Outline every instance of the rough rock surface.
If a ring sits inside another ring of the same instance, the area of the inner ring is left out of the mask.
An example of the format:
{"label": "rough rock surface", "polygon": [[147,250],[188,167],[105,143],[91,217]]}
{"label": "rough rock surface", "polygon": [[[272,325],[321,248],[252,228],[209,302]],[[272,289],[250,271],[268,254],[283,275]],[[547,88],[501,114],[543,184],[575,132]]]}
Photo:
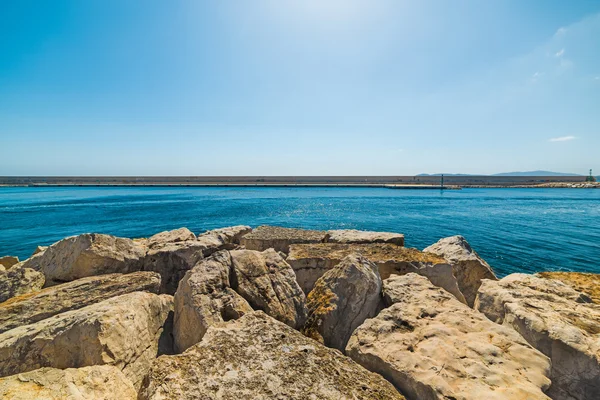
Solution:
{"label": "rough rock surface", "polygon": [[136,272],[129,274],[110,274],[93,277],[89,277],[43,289],[39,291],[26,294],[12,298],[0,304],[0,333],[24,325],[31,324],[67,311],[81,308],[117,296],[137,291],[145,291],[157,293],[160,285],[160,275],[150,272]]}
{"label": "rough rock surface", "polygon": [[309,294],[307,298],[308,318],[303,331],[305,335],[321,342],[328,346],[344,351],[347,343],[353,331],[367,319],[375,316],[382,306],[382,282],[376,265],[360,255],[351,254],[317,280],[315,287]]}
{"label": "rough rock surface", "polygon": [[43,274],[32,269],[28,268],[23,268],[22,263],[7,270],[0,271],[0,303],[5,301],[13,297],[22,295],[40,290],[43,286],[45,282],[45,278]]}
{"label": "rough rock surface", "polygon": [[237,226],[227,227],[208,231],[198,236],[198,240],[202,241],[207,240],[207,242],[214,242],[219,249],[226,249],[230,250],[239,246],[243,236],[252,232],[251,226],[239,225]]}
{"label": "rough rock surface", "polygon": [[4,266],[6,269],[10,269],[13,266],[19,263],[19,261],[18,257],[10,256],[3,256],[5,257],[0,257],[0,265]]}
{"label": "rough rock surface", "polygon": [[175,230],[161,232],[152,236],[147,239],[146,245],[151,248],[158,245],[162,245],[168,243],[173,243],[186,241],[191,240],[196,240],[196,235],[187,228],[183,227]]}
{"label": "rough rock surface", "polygon": [[136,292],[112,298],[77,310],[66,312],[36,323],[19,327],[0,334],[0,377],[34,370],[43,367],[51,367],[63,369],[107,364],[117,366],[131,381],[137,387],[157,354],[159,338],[162,332],[162,327],[172,307],[172,297],[167,295],[158,295],[142,292]]}
{"label": "rough rock surface", "polygon": [[550,397],[561,399],[600,399],[600,306],[593,304],[588,296],[576,291],[560,281],[523,274],[512,274],[498,281],[484,281],[480,288],[475,307],[493,321],[513,328],[518,332],[533,346],[552,359],[552,385],[549,392]]}
{"label": "rough rock surface", "polygon": [[142,261],[146,251],[146,247],[129,239],[100,234],[83,234],[64,239],[50,246],[43,252],[24,261],[21,266],[42,272],[46,278],[46,286],[74,280],[85,277],[111,273],[127,273],[140,270],[142,266]]}
{"label": "rough rock surface", "polygon": [[7,400],[30,400],[34,399],[55,400],[76,400],[80,399],[99,400],[111,400],[117,398],[121,400],[135,400],[138,396],[132,384],[119,368],[107,365],[101,366],[92,366],[75,369],[66,369],[44,368],[0,379],[0,398]]}
{"label": "rough rock surface", "polygon": [[287,254],[291,244],[308,243],[321,243],[326,241],[329,235],[325,231],[308,230],[270,226],[260,226],[248,234],[244,235],[241,239],[241,244],[251,250],[263,251],[272,248]]}
{"label": "rough rock surface", "polygon": [[37,246],[32,255],[33,256],[40,253],[44,252],[48,247],[49,246]]}
{"label": "rough rock surface", "polygon": [[239,242],[240,236],[252,230],[247,226],[234,226],[225,228],[212,230],[199,235],[197,239],[174,242],[160,243],[153,245],[148,252],[144,260],[144,270],[159,272],[162,278],[161,285],[161,293],[174,294],[180,281],[184,276],[186,272],[190,270],[201,260],[222,249],[232,249],[237,247]]}
{"label": "rough rock surface", "polygon": [[362,255],[377,265],[382,279],[387,279],[391,274],[400,275],[414,272],[427,277],[437,286],[441,287],[451,293],[461,301],[467,303],[460,291],[455,277],[452,273],[452,267],[443,258],[431,253],[424,253],[412,248],[407,248],[391,244],[355,244],[326,243],[307,245],[303,244],[291,245],[289,255],[286,260],[293,268],[299,284],[305,293],[310,293],[317,279],[340,262],[344,258],[350,254],[357,253]]}
{"label": "rough rock surface", "polygon": [[488,263],[479,256],[471,247],[464,237],[460,236],[452,236],[440,240],[436,243],[422,250],[425,252],[433,253],[446,259],[452,266],[453,273],[456,278],[459,288],[463,294],[469,306],[473,307],[479,286],[481,285],[481,280],[485,279],[498,280]]}
{"label": "rough rock surface", "polygon": [[590,297],[595,304],[600,304],[600,274],[571,272],[542,272],[535,275],[543,278],[559,280],[576,290],[576,291],[584,293]]}
{"label": "rough rock surface", "polygon": [[350,243],[355,244],[378,243],[388,243],[400,246],[404,246],[404,235],[399,233],[385,232],[364,231],[356,230],[331,230],[327,232],[329,235],[327,242],[332,243]]}
{"label": "rough rock surface", "polygon": [[298,329],[302,327],[306,319],[306,298],[298,284],[293,270],[279,254],[273,248],[261,252],[250,250],[234,250],[230,252],[232,264],[231,286],[238,293],[256,310],[262,310],[272,317],[294,328]]}
{"label": "rough rock surface", "polygon": [[335,350],[327,348],[260,312],[254,312],[245,315],[238,320],[210,327],[201,342],[193,346],[181,355],[159,357],[154,363],[149,376],[145,379],[139,399],[220,399],[227,400],[250,399],[288,399],[292,400],[317,399],[362,399],[367,400],[404,399],[392,386],[378,375],[369,372]]}
{"label": "rough rock surface", "polygon": [[176,351],[181,352],[200,341],[210,326],[220,322],[236,319],[249,312],[253,311],[248,303],[230,287],[230,274],[232,263],[228,251],[221,251],[198,263],[192,270],[188,271],[180,283],[174,298],[174,323],[173,332]]}
{"label": "rough rock surface", "polygon": [[384,282],[384,294],[386,303],[390,306],[355,330],[346,349],[348,355],[366,368],[384,376],[409,398],[423,400],[438,399],[548,399],[543,393],[551,383],[548,377],[550,366],[548,358],[530,346],[523,338],[510,328],[495,324],[442,290],[434,286],[426,278],[413,274],[394,276]]}

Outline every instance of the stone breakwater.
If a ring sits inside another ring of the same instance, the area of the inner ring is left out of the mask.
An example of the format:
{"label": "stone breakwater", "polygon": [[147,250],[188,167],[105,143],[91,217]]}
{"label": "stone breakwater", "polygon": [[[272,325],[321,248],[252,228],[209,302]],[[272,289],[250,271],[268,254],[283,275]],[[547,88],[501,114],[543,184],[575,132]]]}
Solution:
{"label": "stone breakwater", "polygon": [[421,251],[405,247],[403,234],[349,230],[319,231],[263,226],[255,228],[236,226],[196,234],[183,228],[135,240],[100,234],[87,234],[66,238],[50,246],[35,248],[31,257],[23,261],[11,256],[0,257],[0,399],[435,399],[600,399],[600,280],[598,275],[571,273],[512,274],[498,281],[492,269],[461,236],[444,238]]}

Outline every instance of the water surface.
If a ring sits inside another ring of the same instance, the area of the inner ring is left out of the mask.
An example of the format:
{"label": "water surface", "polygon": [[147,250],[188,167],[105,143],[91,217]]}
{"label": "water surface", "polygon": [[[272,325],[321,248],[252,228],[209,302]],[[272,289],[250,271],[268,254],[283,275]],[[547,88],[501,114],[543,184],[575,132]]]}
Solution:
{"label": "water surface", "polygon": [[462,234],[501,276],[513,272],[533,272],[543,270],[567,270],[600,273],[600,189],[465,189],[457,191],[422,190],[395,190],[382,188],[233,188],[167,187],[23,187],[19,188],[0,188],[0,255],[17,255],[22,259],[28,258],[37,245],[47,245],[67,236],[88,232],[106,233],[126,237],[147,237],[159,231],[186,226],[196,233],[219,227],[242,224],[254,227],[263,224],[319,229],[356,229],[401,232],[406,235],[406,245],[422,249],[442,237]]}

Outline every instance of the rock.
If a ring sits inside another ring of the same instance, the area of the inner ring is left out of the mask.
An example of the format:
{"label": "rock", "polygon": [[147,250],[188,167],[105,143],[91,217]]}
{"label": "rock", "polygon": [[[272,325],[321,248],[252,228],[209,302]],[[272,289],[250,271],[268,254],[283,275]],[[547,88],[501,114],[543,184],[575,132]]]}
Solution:
{"label": "rock", "polygon": [[137,272],[129,274],[110,274],[93,277],[88,277],[59,285],[54,286],[35,292],[31,292],[8,300],[0,304],[0,333],[24,325],[28,325],[67,311],[81,308],[117,296],[137,291],[148,291],[157,294],[160,284],[160,275],[150,272]]}
{"label": "rock", "polygon": [[139,399],[287,399],[291,400],[310,399],[404,399],[392,386],[378,375],[367,371],[337,351],[326,347],[304,336],[261,312],[254,312],[245,315],[238,320],[210,327],[201,342],[193,346],[182,354],[174,356],[161,356],[155,362],[140,392]]}
{"label": "rock", "polygon": [[183,227],[175,230],[161,232],[152,236],[148,238],[146,243],[148,247],[152,248],[158,245],[162,245],[168,243],[173,243],[186,241],[191,240],[196,240],[196,235],[187,228]]}
{"label": "rock", "polygon": [[577,291],[560,281],[523,274],[512,274],[498,281],[484,280],[479,290],[475,304],[476,308],[493,321],[513,328],[518,332],[534,347],[549,357],[552,361],[550,397],[558,399],[600,399],[600,306],[593,304],[588,296]]}
{"label": "rock", "polygon": [[198,236],[198,240],[216,238],[219,244],[219,249],[226,249],[231,250],[238,247],[240,245],[242,237],[252,232],[252,228],[249,226],[240,225],[236,226],[221,228],[208,231]]}
{"label": "rock", "polygon": [[198,241],[190,241],[171,243],[166,243],[161,245],[157,245],[149,250],[143,262],[143,270],[156,272],[161,275],[161,284],[160,293],[174,294],[180,281],[184,276],[186,272],[192,269],[197,262],[201,260],[209,253],[207,245]]}
{"label": "rock", "polygon": [[383,376],[409,398],[422,400],[441,399],[548,399],[543,393],[550,384],[549,375],[550,363],[545,356],[533,348],[512,329],[493,323],[423,277],[411,273],[403,276],[393,276],[384,282],[384,296],[389,308],[384,309],[374,318],[368,320],[355,330],[346,348],[346,353],[364,367]]}
{"label": "rock", "polygon": [[353,331],[367,319],[374,317],[381,308],[382,297],[381,293],[382,282],[376,265],[358,254],[351,254],[317,280],[315,287],[309,294],[307,298],[308,318],[303,331],[305,335],[321,342],[330,347],[336,348],[343,352]]}
{"label": "rock", "polygon": [[252,231],[250,227],[244,226],[235,226],[206,232],[198,236],[196,240],[188,240],[179,242],[156,244],[149,250],[144,260],[144,270],[159,272],[162,278],[161,287],[161,293],[174,294],[180,281],[184,276],[186,272],[190,270],[202,259],[222,249],[232,249],[237,247],[239,242],[239,237],[246,232]]}
{"label": "rock", "polygon": [[448,261],[452,266],[453,273],[456,278],[460,291],[462,292],[469,306],[473,307],[476,295],[482,279],[498,280],[491,268],[471,247],[464,237],[460,236],[452,236],[440,240],[436,243],[424,249],[424,252],[432,253],[442,257]]}
{"label": "rock", "polygon": [[188,271],[180,283],[174,298],[174,306],[175,310],[173,331],[176,351],[181,352],[200,341],[210,326],[217,323],[239,318],[246,313],[253,311],[248,303],[230,287],[230,275],[232,264],[231,257],[227,251],[221,251],[199,262],[192,270]]}
{"label": "rock", "polygon": [[135,292],[113,298],[75,310],[66,312],[33,324],[18,327],[0,334],[0,376],[6,376],[34,370],[43,367],[64,368],[76,368],[94,365],[111,365],[118,366],[137,388],[157,353],[158,341],[162,331],[162,327],[172,307],[172,296],[140,292]]}
{"label": "rock", "polygon": [[326,241],[328,237],[327,232],[322,231],[308,230],[268,226],[260,226],[241,238],[241,244],[251,250],[263,251],[272,248],[277,251],[281,251],[288,254],[290,244],[311,243],[321,243]]}
{"label": "rock", "polygon": [[354,230],[331,230],[326,233],[330,234],[326,242],[333,243],[362,244],[373,243],[388,243],[400,246],[404,246],[404,235],[399,233],[366,231]]}
{"label": "rock", "polygon": [[230,251],[232,264],[231,279],[231,287],[238,293],[256,310],[262,310],[272,317],[294,328],[299,329],[303,326],[306,318],[306,301],[305,296],[298,284],[293,270],[274,249],[269,249],[262,252],[250,250],[236,250]]}
{"label": "rock", "polygon": [[32,255],[33,256],[40,253],[44,252],[48,247],[49,246],[37,246]]}
{"label": "rock", "polygon": [[1,303],[13,297],[22,295],[40,290],[46,281],[43,274],[30,268],[23,268],[21,263],[8,270],[0,271],[0,303]]}
{"label": "rock", "polygon": [[391,274],[400,275],[412,272],[428,277],[435,285],[443,288],[451,293],[461,301],[466,303],[464,297],[458,288],[457,280],[452,273],[452,267],[442,258],[434,254],[421,252],[416,249],[403,247],[391,244],[351,244],[326,243],[307,245],[299,244],[291,245],[289,255],[286,260],[294,269],[298,283],[305,293],[309,293],[318,278],[336,265],[349,254],[358,253],[373,262],[378,266],[381,279],[387,279]]}
{"label": "rock", "polygon": [[0,379],[0,398],[7,400],[26,400],[37,399],[56,400],[69,399],[110,400],[115,399],[117,395],[120,400],[135,400],[138,396],[132,384],[119,368],[107,365],[101,366],[91,366],[77,369],[71,368],[67,369],[43,368]]}
{"label": "rock", "polygon": [[13,266],[19,263],[19,261],[18,257],[8,256],[3,256],[5,257],[0,257],[0,265],[4,266],[7,269],[9,269]]}
{"label": "rock", "polygon": [[49,286],[90,276],[113,273],[127,273],[141,270],[146,249],[144,246],[131,240],[102,234],[84,234],[64,239],[50,246],[42,253],[36,255],[23,262],[21,266],[42,272],[46,278],[46,286]]}
{"label": "rock", "polygon": [[595,304],[600,304],[600,274],[571,272],[542,272],[535,275],[543,278],[559,280],[571,287],[576,291],[584,293],[590,297]]}

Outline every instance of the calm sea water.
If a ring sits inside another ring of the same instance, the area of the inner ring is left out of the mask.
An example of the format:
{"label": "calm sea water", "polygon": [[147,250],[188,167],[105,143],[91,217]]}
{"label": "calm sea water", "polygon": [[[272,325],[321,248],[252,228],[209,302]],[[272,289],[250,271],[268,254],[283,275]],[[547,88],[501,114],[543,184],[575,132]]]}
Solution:
{"label": "calm sea water", "polygon": [[0,188],[0,255],[17,255],[22,259],[28,258],[37,245],[48,245],[67,236],[88,232],[106,233],[126,237],[147,237],[159,231],[186,226],[196,233],[214,228],[242,224],[256,226],[263,224],[319,229],[350,228],[369,230],[403,232],[406,236],[406,245],[421,249],[443,237],[458,234],[462,234],[501,276],[514,272],[531,272],[543,270],[568,270],[600,273],[600,189],[466,189],[458,191],[422,190],[394,190],[382,188],[178,188],[167,187],[123,188],[75,188]]}

